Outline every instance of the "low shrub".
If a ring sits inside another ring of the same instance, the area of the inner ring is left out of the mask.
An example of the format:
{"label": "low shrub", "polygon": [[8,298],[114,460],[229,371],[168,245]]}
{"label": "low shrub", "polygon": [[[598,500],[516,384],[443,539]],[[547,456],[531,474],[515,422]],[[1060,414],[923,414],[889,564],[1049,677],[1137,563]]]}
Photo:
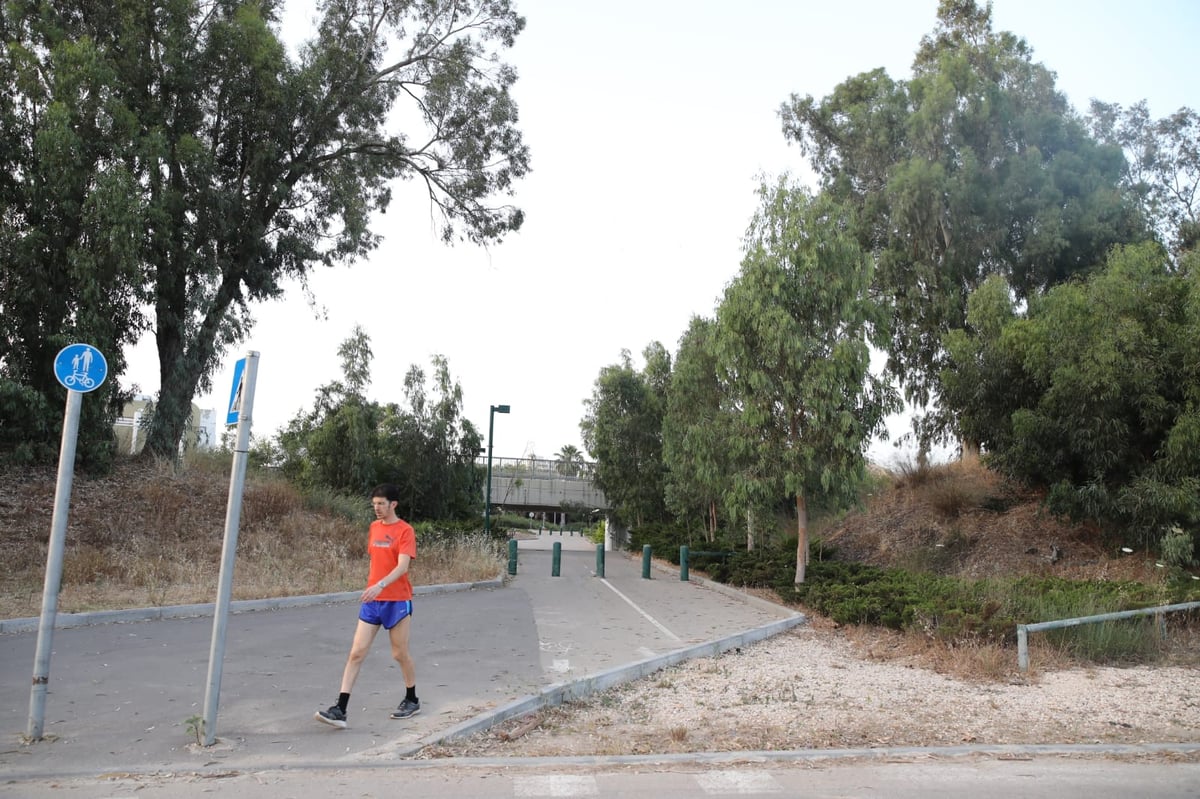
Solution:
{"label": "low shrub", "polygon": [[365,526],[375,519],[368,498],[350,496],[325,487],[313,487],[305,490],[303,494],[303,506],[305,510],[337,516],[355,522],[360,522]]}
{"label": "low shrub", "polygon": [[[1077,617],[1200,599],[1200,590],[1183,583],[1150,585],[1129,581],[1073,581],[1056,578],[1023,578],[1008,580],[970,580],[848,562],[810,558],[804,584],[794,586],[794,549],[773,548],[733,553],[726,561],[706,564],[711,578],[737,585],[773,588],[786,602],[799,602],[841,624],[874,625],[901,631],[916,631],[949,644],[1013,644],[1017,624]],[[1090,660],[1123,660],[1149,657],[1158,649],[1158,638],[1153,626],[1139,623],[1110,625],[1090,624],[1055,632],[1047,638],[1074,656]]]}
{"label": "low shrub", "polygon": [[700,547],[700,543],[692,541],[691,534],[681,525],[659,523],[649,523],[630,529],[629,549],[634,552],[641,552],[648,543],[654,556],[666,559],[675,564],[680,564],[679,548],[684,545]]}

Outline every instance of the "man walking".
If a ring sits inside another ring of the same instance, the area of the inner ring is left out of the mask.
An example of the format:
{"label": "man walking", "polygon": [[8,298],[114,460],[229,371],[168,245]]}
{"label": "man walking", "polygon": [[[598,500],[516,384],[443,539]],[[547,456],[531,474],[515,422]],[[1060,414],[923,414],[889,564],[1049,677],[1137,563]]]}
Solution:
{"label": "man walking", "polygon": [[391,715],[392,719],[405,719],[420,712],[420,704],[415,691],[415,666],[408,649],[412,612],[412,587],[408,574],[410,563],[416,556],[415,533],[413,527],[396,515],[399,499],[399,488],[392,484],[382,484],[372,491],[372,505],[377,519],[370,525],[368,546],[370,561],[368,584],[362,595],[359,616],[349,656],[345,666],[337,703],[326,710],[317,710],[315,719],[338,728],[346,728],[348,701],[363,661],[381,627],[388,630],[393,656],[400,667],[406,688],[405,698]]}

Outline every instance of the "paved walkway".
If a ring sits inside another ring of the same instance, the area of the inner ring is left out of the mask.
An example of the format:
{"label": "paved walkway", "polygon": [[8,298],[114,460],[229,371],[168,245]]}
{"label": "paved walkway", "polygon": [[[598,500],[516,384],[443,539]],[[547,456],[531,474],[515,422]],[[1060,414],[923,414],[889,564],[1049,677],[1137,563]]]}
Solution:
{"label": "paved walkway", "polygon": [[[383,638],[376,640],[351,698],[349,730],[336,730],[312,720],[313,712],[334,702],[357,612],[356,593],[319,598],[308,604],[233,614],[229,619],[215,747],[196,747],[189,720],[202,715],[212,627],[212,616],[73,626],[55,631],[43,743],[24,744],[37,629],[0,635],[0,771],[8,780],[94,775],[113,772],[339,767],[392,761],[448,734],[464,734],[536,707],[649,673],[665,664],[761,639],[803,621],[786,610],[732,591],[656,570],[651,579],[642,579],[641,560],[607,552],[604,579],[595,576],[596,546],[580,538],[552,536],[521,542],[518,575],[468,590],[421,592],[416,599],[412,641],[423,713],[405,722],[387,718],[404,693],[402,679]],[[551,577],[553,541],[562,543],[560,577]]]}

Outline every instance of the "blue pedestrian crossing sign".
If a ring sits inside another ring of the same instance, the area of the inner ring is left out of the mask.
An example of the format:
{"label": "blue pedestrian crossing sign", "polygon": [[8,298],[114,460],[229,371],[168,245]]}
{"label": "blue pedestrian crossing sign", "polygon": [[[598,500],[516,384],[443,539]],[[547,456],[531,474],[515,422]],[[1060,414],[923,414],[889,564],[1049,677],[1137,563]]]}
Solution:
{"label": "blue pedestrian crossing sign", "polygon": [[92,391],[100,386],[107,377],[108,366],[105,358],[101,352],[93,346],[81,342],[65,346],[57,355],[54,362],[55,377],[65,388],[83,393]]}
{"label": "blue pedestrian crossing sign", "polygon": [[244,373],[247,359],[243,358],[238,360],[235,364],[228,408],[227,407],[226,425],[229,426],[238,424],[243,404],[244,382]]}

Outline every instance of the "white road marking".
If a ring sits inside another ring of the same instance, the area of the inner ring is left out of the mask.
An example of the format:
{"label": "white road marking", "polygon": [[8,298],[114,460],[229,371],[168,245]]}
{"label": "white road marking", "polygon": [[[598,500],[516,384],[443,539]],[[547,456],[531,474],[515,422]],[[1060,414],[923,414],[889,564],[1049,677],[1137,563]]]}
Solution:
{"label": "white road marking", "polygon": [[531,776],[514,776],[513,781],[514,797],[569,797],[596,796],[599,792],[595,778],[591,776],[559,775],[535,775]]}
{"label": "white road marking", "polygon": [[652,624],[667,636],[676,641],[681,641],[682,639],[648,614],[605,579],[601,577],[601,582],[609,588]]}
{"label": "white road marking", "polygon": [[748,771],[714,771],[696,775],[696,780],[705,793],[722,795],[733,794],[747,794],[780,793],[783,787],[768,774]]}
{"label": "white road marking", "polygon": [[565,673],[570,671],[570,661],[567,659],[554,659],[551,666],[551,671],[558,673]]}

